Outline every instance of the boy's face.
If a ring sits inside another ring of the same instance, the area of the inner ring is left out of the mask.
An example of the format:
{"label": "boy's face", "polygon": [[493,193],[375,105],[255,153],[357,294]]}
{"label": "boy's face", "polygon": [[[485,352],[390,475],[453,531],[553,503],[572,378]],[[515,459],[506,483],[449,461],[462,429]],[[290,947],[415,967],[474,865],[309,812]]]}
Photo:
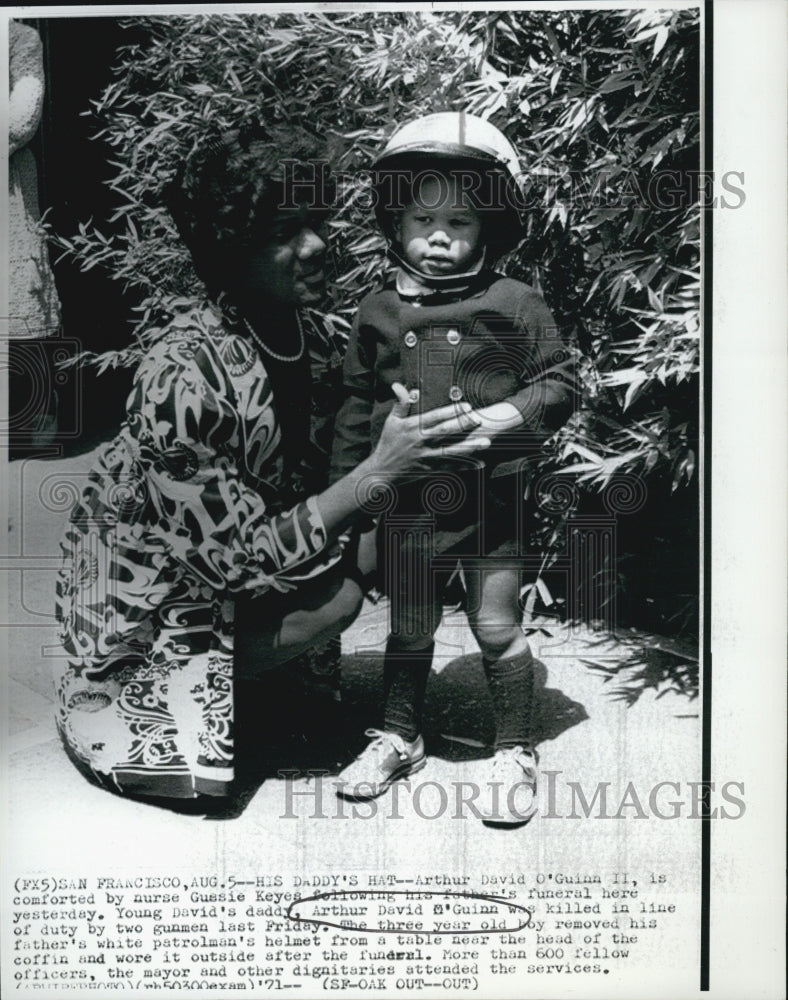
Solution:
{"label": "boy's face", "polygon": [[413,199],[400,215],[395,226],[395,234],[401,245],[404,257],[412,266],[428,275],[446,275],[461,273],[472,265],[482,251],[481,231],[482,226],[479,214],[453,177],[432,174],[425,176],[414,193]]}

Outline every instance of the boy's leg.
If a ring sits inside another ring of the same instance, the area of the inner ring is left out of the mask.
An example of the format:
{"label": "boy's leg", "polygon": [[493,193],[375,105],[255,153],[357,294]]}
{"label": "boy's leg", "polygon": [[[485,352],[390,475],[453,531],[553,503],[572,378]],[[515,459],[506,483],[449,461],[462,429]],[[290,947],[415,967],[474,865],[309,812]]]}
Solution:
{"label": "boy's leg", "polygon": [[516,656],[530,649],[522,629],[522,611],[519,603],[520,573],[517,567],[487,568],[475,560],[471,566],[463,562],[463,568],[468,596],[468,620],[486,662],[492,662]]}
{"label": "boy's leg", "polygon": [[442,614],[441,589],[445,574],[439,579],[432,577],[428,554],[406,541],[397,556],[399,573],[394,574],[396,591],[392,596],[392,630],[387,641],[384,662],[384,707],[383,728],[366,731],[373,740],[352,764],[340,773],[337,785],[338,794],[351,799],[373,798],[385,791],[393,781],[413,773],[426,763],[422,734],[422,714],[427,682],[433,657],[434,639]]}
{"label": "boy's leg", "polygon": [[469,594],[469,622],[482,651],[484,668],[493,705],[496,728],[495,748],[490,785],[500,784],[487,812],[487,819],[509,825],[526,821],[533,813],[533,804],[536,788],[536,755],[533,748],[531,725],[534,680],[532,652],[522,630],[519,597],[520,575],[517,569],[483,569],[466,571]]}
{"label": "boy's leg", "polygon": [[417,647],[403,647],[394,636],[389,636],[384,657],[384,714],[383,727],[384,731],[397,734],[410,743],[422,733],[422,714],[427,682],[433,658],[434,640],[432,636],[423,636],[424,644]]}
{"label": "boy's leg", "polygon": [[392,594],[391,617],[391,632],[388,638],[384,662],[384,730],[398,734],[408,741],[414,741],[422,729],[422,713],[427,681],[433,659],[434,637],[442,616],[442,590],[443,574],[439,580],[432,573],[428,554],[414,546],[400,553],[396,590],[396,594]]}
{"label": "boy's leg", "polygon": [[533,686],[533,656],[521,626],[522,613],[519,604],[520,575],[517,568],[487,569],[483,568],[466,571],[469,599],[469,622],[482,651],[484,666],[493,703],[496,725],[495,750],[520,746],[531,749],[530,721]]}

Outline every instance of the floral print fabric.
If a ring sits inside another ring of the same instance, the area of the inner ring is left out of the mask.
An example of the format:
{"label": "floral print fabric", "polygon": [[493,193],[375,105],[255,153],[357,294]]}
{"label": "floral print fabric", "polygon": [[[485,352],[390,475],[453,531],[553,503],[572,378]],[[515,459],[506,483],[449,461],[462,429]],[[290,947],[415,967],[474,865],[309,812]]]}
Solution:
{"label": "floral print fabric", "polygon": [[56,669],[58,727],[72,759],[94,778],[120,791],[167,797],[227,794],[233,775],[233,597],[293,589],[299,580],[321,572],[339,556],[326,548],[326,532],[313,498],[271,516],[286,491],[278,428],[269,380],[253,343],[229,329],[215,306],[183,302],[179,313],[139,366],[120,435],[104,447],[74,508],[62,542],[63,560],[57,587],[57,612],[68,660]]}

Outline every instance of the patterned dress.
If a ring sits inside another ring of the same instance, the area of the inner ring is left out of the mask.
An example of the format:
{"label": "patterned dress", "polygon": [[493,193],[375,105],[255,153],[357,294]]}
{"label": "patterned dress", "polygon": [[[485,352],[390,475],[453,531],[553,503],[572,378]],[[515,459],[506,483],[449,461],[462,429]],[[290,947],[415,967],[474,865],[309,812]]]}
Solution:
{"label": "patterned dress", "polygon": [[150,350],[136,373],[126,419],[117,437],[104,447],[74,507],[62,542],[63,562],[57,586],[57,613],[68,658],[56,667],[57,724],[67,750],[76,764],[93,779],[124,793],[169,797],[228,794],[233,775],[233,599],[293,589],[301,579],[315,575],[340,557],[334,548],[326,549],[326,534],[317,505],[311,498],[286,510],[280,510],[284,484],[283,459],[270,382],[254,343],[232,329],[215,306],[185,302],[166,333]]}

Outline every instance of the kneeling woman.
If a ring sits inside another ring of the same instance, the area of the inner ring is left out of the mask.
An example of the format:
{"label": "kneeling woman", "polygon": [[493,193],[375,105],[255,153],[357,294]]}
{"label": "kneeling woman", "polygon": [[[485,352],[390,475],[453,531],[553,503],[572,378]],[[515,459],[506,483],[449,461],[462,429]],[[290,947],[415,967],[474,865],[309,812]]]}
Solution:
{"label": "kneeling woman", "polygon": [[[322,295],[325,245],[313,205],[284,202],[281,178],[261,175],[259,146],[233,133],[190,161],[171,186],[169,207],[209,297],[185,302],[169,324],[149,334],[151,344],[137,371],[121,431],[102,450],[75,505],[63,541],[63,563],[58,582],[57,611],[67,658],[56,666],[57,724],[70,759],[91,779],[120,793],[162,798],[229,795],[233,776],[234,623],[236,604],[254,608],[259,670],[286,661],[351,622],[362,600],[357,568],[339,550],[338,537],[352,524],[374,484],[390,482],[432,455],[475,451],[488,442],[455,438],[475,425],[475,419],[452,406],[410,418],[405,388],[395,387],[398,399],[375,452],[344,478],[319,494],[305,497],[295,488],[308,432],[310,369],[298,307],[316,303]],[[438,442],[450,434],[456,442],[442,449]]]}

